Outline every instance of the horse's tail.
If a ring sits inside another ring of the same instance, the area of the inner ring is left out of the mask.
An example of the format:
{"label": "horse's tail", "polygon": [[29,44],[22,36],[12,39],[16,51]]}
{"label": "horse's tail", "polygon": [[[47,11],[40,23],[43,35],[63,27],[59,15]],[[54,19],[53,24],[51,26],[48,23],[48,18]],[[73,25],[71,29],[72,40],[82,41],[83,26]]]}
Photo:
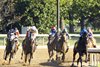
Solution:
{"label": "horse's tail", "polygon": [[74,45],[74,48],[77,48],[78,44],[78,41],[76,41]]}

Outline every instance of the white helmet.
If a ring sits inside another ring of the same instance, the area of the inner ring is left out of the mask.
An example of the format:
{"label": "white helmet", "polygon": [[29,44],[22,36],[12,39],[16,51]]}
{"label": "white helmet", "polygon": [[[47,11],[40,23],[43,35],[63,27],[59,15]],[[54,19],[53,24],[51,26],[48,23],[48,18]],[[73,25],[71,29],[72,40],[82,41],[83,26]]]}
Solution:
{"label": "white helmet", "polygon": [[32,30],[36,30],[36,27],[34,26],[31,27]]}

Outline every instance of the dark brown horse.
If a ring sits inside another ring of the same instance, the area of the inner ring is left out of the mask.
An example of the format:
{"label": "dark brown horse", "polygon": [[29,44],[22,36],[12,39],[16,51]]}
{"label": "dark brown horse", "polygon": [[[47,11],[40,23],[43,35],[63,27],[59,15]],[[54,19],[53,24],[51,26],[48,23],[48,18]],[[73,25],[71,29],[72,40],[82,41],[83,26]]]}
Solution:
{"label": "dark brown horse", "polygon": [[[17,52],[18,48],[18,38],[14,38],[12,41],[8,40],[7,39],[7,44],[5,49],[4,52],[4,60],[7,60],[7,58],[10,54],[9,61],[9,65],[11,61],[11,58],[13,58],[13,55]],[[5,62],[4,61],[4,63],[5,63]]]}
{"label": "dark brown horse", "polygon": [[87,59],[87,46],[88,42],[87,37],[87,33],[84,33],[82,37],[81,36],[78,42],[75,42],[74,48],[73,51],[73,59],[72,66],[74,66],[75,57],[77,53],[79,53],[79,57],[77,61],[77,66],[80,61],[81,63],[81,67],[82,67],[82,57],[85,53],[86,57],[86,61]]}
{"label": "dark brown horse", "polygon": [[[91,39],[91,37],[90,39],[88,35],[87,38],[87,48],[96,48],[96,42],[95,38]],[[88,53],[89,54],[85,53],[86,57],[85,58],[85,62],[90,61],[90,54]],[[75,50],[78,45],[78,41],[76,41],[74,47]],[[73,60],[75,60],[75,57],[74,57],[76,54],[76,52],[74,52],[73,56]]]}
{"label": "dark brown horse", "polygon": [[25,61],[24,61],[26,64],[27,60],[27,56],[29,55],[30,56],[28,60],[30,66],[30,63],[33,56],[33,52],[35,52],[36,48],[36,46],[35,41],[28,40],[30,39],[28,38],[27,38],[23,40],[22,44],[22,48],[21,59],[23,59],[23,52],[25,56]]}
{"label": "dark brown horse", "polygon": [[62,61],[66,60],[65,59],[65,54],[68,50],[68,46],[66,41],[67,39],[67,38],[66,34],[62,33],[64,34],[60,33],[56,33],[54,37],[50,36],[49,36],[48,40],[49,39],[47,46],[48,46],[49,60],[47,61],[51,61],[53,59],[54,51],[56,51],[57,52],[56,57],[56,61],[58,58],[58,53],[60,52],[62,55],[63,53],[62,57]]}

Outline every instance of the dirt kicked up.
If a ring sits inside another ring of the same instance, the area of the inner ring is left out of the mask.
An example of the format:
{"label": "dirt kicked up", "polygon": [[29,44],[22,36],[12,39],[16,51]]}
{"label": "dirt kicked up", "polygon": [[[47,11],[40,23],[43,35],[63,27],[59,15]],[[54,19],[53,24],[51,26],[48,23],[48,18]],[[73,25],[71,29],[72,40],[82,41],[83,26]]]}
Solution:
{"label": "dirt kicked up", "polygon": [[[23,60],[21,60],[21,55],[22,49],[19,49],[18,51],[12,60],[10,65],[9,66],[7,61],[4,65],[1,64],[5,61],[3,59],[4,49],[0,49],[0,67],[71,67],[72,62],[73,50],[71,47],[68,52],[67,54],[66,52],[66,57],[65,62],[64,62],[60,64],[58,64],[55,60],[51,62],[48,62],[49,55],[48,57],[48,52],[47,48],[37,48],[34,54],[33,53],[33,58],[30,65],[29,66],[27,62],[26,66],[23,66],[24,62],[23,64]],[[86,63],[83,63],[83,67],[86,66],[84,67],[88,67]],[[78,57],[78,55],[75,56]],[[54,57],[55,59],[55,54]],[[76,67],[75,65],[74,67]],[[75,64],[76,66],[76,63]]]}

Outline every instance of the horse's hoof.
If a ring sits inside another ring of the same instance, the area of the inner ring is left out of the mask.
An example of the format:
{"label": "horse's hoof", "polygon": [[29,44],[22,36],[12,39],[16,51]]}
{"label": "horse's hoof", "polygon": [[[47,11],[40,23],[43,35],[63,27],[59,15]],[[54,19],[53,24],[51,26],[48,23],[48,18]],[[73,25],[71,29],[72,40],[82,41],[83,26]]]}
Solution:
{"label": "horse's hoof", "polygon": [[19,60],[18,62],[20,63],[24,63],[23,60]]}
{"label": "horse's hoof", "polygon": [[6,65],[10,65],[9,61],[7,64],[6,62]]}
{"label": "horse's hoof", "polygon": [[5,65],[5,62],[3,62],[2,65]]}
{"label": "horse's hoof", "polygon": [[23,59],[21,56],[21,61]]}
{"label": "horse's hoof", "polygon": [[53,57],[51,61],[54,61],[54,59]]}
{"label": "horse's hoof", "polygon": [[65,62],[63,59],[62,62]]}
{"label": "horse's hoof", "polygon": [[6,59],[5,61],[3,61],[2,65],[8,64],[7,63]]}
{"label": "horse's hoof", "polygon": [[72,64],[71,67],[74,67],[74,64]]}
{"label": "horse's hoof", "polygon": [[50,62],[50,59],[46,60],[49,62]]}
{"label": "horse's hoof", "polygon": [[88,60],[85,60],[85,62],[86,64]]}
{"label": "horse's hoof", "polygon": [[24,66],[26,66],[25,62],[23,65]]}

